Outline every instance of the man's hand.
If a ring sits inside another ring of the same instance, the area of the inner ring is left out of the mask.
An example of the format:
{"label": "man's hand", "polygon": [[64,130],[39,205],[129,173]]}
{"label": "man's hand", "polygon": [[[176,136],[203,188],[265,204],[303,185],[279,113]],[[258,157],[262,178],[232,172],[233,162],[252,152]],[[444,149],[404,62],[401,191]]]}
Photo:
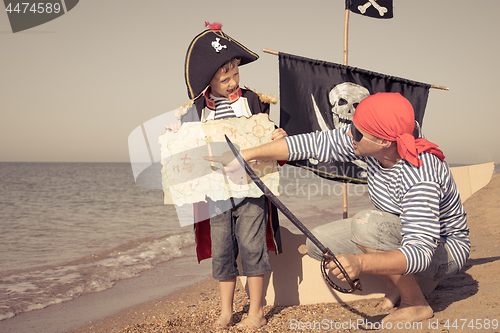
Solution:
{"label": "man's hand", "polygon": [[216,163],[220,163],[224,169],[226,173],[236,172],[237,170],[242,168],[242,167],[231,150],[227,150],[229,151],[225,151],[222,155],[218,156],[203,156],[204,159],[211,162]]}
{"label": "man's hand", "polygon": [[232,151],[225,151],[222,155],[218,156],[203,156],[204,159],[213,162],[213,163],[221,165],[225,173],[230,180],[234,183],[240,185],[247,184],[247,179],[246,172],[244,168],[238,161],[234,155]]}
{"label": "man's hand", "polygon": [[[350,254],[341,254],[336,257],[346,272],[352,280],[357,279],[362,272],[362,264],[360,259],[358,256]],[[325,264],[325,268],[331,270],[333,275],[337,277],[340,280],[345,282],[346,280],[344,276],[340,270],[334,262],[331,261]]]}

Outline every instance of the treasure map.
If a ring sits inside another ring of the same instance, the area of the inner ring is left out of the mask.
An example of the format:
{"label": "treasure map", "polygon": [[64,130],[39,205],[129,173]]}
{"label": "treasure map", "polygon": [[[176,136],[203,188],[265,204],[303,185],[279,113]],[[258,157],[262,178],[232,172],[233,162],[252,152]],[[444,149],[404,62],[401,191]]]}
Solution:
{"label": "treasure map", "polygon": [[[207,201],[207,197],[213,200],[226,200],[230,198],[259,197],[264,194],[244,173],[235,179],[225,173],[221,163],[212,162],[204,158],[210,156],[220,156],[224,153],[230,151],[229,147],[225,139],[225,135],[240,149],[258,146],[270,141],[271,134],[275,127],[267,114],[258,114],[248,118],[244,117],[215,120],[210,120],[204,123],[200,122],[193,122],[183,123],[180,129],[175,133],[168,131],[158,138],[161,147],[162,185],[164,193],[164,203],[180,206],[184,204]],[[260,178],[274,194],[278,196],[279,176],[276,159],[266,161],[257,161],[250,164]]]}

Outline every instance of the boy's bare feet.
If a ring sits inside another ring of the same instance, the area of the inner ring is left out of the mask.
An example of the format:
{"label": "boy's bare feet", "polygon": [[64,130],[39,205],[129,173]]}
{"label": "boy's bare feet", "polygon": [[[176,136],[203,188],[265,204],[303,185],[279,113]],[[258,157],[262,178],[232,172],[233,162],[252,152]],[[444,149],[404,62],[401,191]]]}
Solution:
{"label": "boy's bare feet", "polygon": [[234,321],[233,316],[232,314],[226,315],[228,314],[221,314],[217,320],[216,321],[214,325],[217,328],[222,328],[232,326],[234,325]]}
{"label": "boy's bare feet", "polygon": [[249,332],[256,330],[263,326],[267,324],[267,321],[263,315],[249,315],[237,325],[237,328],[244,331]]}

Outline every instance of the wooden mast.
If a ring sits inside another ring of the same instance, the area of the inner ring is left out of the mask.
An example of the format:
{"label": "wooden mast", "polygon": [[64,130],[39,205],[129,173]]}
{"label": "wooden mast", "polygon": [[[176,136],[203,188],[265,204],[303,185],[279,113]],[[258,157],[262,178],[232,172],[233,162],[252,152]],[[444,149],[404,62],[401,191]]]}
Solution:
{"label": "wooden mast", "polygon": [[[348,38],[349,16],[350,9],[345,9],[344,27],[343,50],[343,65],[348,66]],[[343,217],[344,219],[348,218],[348,203],[347,183],[348,181],[345,175],[345,162],[343,162],[342,178],[338,178],[343,179],[342,184],[343,182]],[[272,54],[279,55],[279,52],[263,48],[263,52]],[[435,85],[431,85],[431,88],[445,90],[449,90],[448,87],[439,86]]]}
{"label": "wooden mast", "polygon": [[[263,52],[266,53],[278,56],[279,55],[279,51],[271,50],[272,49],[263,48]],[[449,87],[442,86],[438,85],[432,85],[431,83],[430,88],[434,89],[447,90],[448,92],[449,88]],[[346,53],[347,55],[347,52]]]}
{"label": "wooden mast", "polygon": [[[349,15],[349,9],[345,9],[344,29],[343,52],[343,65],[348,66],[348,37]],[[343,189],[343,217],[344,219],[348,218],[348,200],[347,185],[347,181],[344,180],[342,183]],[[345,176],[345,170],[346,164],[344,161],[342,164],[342,175]]]}

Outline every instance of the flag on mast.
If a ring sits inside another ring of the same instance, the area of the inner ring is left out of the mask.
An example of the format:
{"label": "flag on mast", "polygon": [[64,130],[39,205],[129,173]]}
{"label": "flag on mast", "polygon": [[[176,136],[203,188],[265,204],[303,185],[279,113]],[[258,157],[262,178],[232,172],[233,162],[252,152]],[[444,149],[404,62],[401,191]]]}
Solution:
{"label": "flag on mast", "polygon": [[[361,100],[370,95],[379,92],[399,92],[410,101],[414,109],[416,122],[422,125],[425,110],[431,85],[349,66],[292,55],[279,52],[280,80],[280,126],[290,135],[335,129],[347,126],[351,123],[355,109]],[[345,163],[335,162],[327,164],[311,159],[288,163],[299,166],[303,166],[336,175],[343,175],[351,178],[362,179],[366,178],[366,166],[362,163]]]}
{"label": "flag on mast", "polygon": [[389,19],[393,17],[393,0],[346,0],[345,4],[347,9],[355,13],[365,16],[382,19]]}

